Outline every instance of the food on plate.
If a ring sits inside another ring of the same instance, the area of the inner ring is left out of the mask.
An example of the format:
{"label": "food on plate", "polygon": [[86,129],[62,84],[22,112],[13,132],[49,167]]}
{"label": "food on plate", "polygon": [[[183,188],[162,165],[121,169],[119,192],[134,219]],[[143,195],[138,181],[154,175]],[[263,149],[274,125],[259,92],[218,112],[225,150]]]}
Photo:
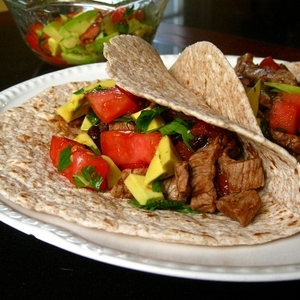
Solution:
{"label": "food on plate", "polygon": [[[176,210],[180,207],[202,213],[215,213],[217,209],[233,219],[239,221],[242,226],[248,226],[263,204],[257,191],[264,186],[264,172],[260,158],[255,156],[246,157],[235,133],[159,105],[125,91],[117,86],[109,86],[112,81],[104,81],[84,88],[74,93],[69,101],[57,109],[58,114],[73,127],[84,128],[84,132],[76,136],[74,140],[82,144],[77,143],[64,137],[53,136],[51,141],[50,156],[54,166],[77,187],[83,187],[109,193],[117,199],[134,199],[140,208],[150,207],[148,201],[164,203],[163,207],[155,205],[155,209],[174,209],[175,205],[168,200],[177,201]],[[109,167],[104,165],[102,155],[108,156],[118,169],[119,178],[112,184],[107,177]],[[95,151],[83,150],[83,143]],[[257,196],[248,198],[248,191],[252,191]],[[91,119],[90,126],[81,125]],[[234,206],[235,199],[239,197],[239,204]],[[70,109],[70,104],[77,104]]]}
{"label": "food on plate", "polygon": [[[263,59],[258,63],[254,63],[254,55],[249,52],[238,58],[237,63],[235,67],[235,71],[243,84],[250,98],[257,103],[257,108],[254,112],[258,120],[263,133],[266,137],[284,148],[299,161],[300,157],[300,140],[299,136],[300,132],[300,89],[298,81],[296,77],[297,72],[293,74],[288,68],[295,69],[291,63],[278,63],[271,57],[267,57]],[[255,89],[258,91],[256,96],[249,95]]]}
{"label": "food on plate", "polygon": [[[93,171],[98,168],[98,164],[87,169],[83,161],[82,175],[76,179],[80,183],[97,183],[86,186],[89,188],[77,188],[53,166],[49,153],[52,137],[59,137],[59,144],[70,143],[65,152],[83,155],[87,161],[93,160],[97,153],[97,149],[88,150],[73,139],[83,132],[73,120],[66,122],[56,111],[66,103],[72,107],[73,101],[69,102],[72,92],[79,91],[77,95],[88,93],[86,88],[96,82],[81,82],[52,87],[32,98],[21,106],[7,110],[1,115],[0,148],[0,192],[4,198],[26,208],[58,216],[81,225],[117,233],[153,239],[158,241],[207,246],[254,245],[289,236],[299,232],[300,225],[299,210],[300,201],[299,188],[299,167],[296,159],[280,147],[266,139],[257,129],[256,125],[247,129],[247,124],[257,120],[252,114],[234,116],[232,112],[227,114],[225,107],[232,107],[240,115],[244,109],[252,109],[244,100],[242,110],[229,103],[233,98],[223,99],[220,109],[212,108],[206,100],[209,89],[200,96],[180,84],[165,67],[160,57],[151,45],[136,37],[124,35],[113,38],[109,44],[105,44],[104,54],[108,61],[106,68],[108,76],[113,79],[117,87],[127,95],[134,94],[136,103],[140,103],[139,98],[146,99],[155,107],[167,107],[170,112],[175,112],[188,119],[229,132],[237,136],[248,167],[263,171],[263,187],[254,192],[247,190],[230,199],[223,207],[223,201],[217,205],[220,212],[224,208],[223,213],[193,213],[187,210],[185,214],[170,210],[149,210],[137,208],[125,199],[118,199],[107,192],[97,192],[90,189],[105,189],[117,180],[106,174],[107,166],[114,165],[113,159],[101,156],[101,171],[106,180],[99,182]],[[261,200],[261,205],[255,218],[246,226],[241,226],[240,222],[247,222],[247,214],[238,222],[227,216],[238,219],[234,208],[241,195],[251,212]],[[220,71],[213,68],[210,72],[216,72],[214,76],[208,77],[207,81],[222,82],[218,74],[225,73],[232,68],[224,63],[219,65]],[[201,50],[203,55],[214,54],[216,50],[213,44],[202,42],[191,46]],[[129,188],[139,182],[144,174],[139,165],[129,176]],[[234,163],[233,158],[222,155],[221,163],[223,172],[228,173]],[[172,149],[166,137],[159,147],[162,135],[152,156],[157,150]],[[61,168],[63,172],[73,171],[80,164],[70,164],[68,153],[66,165]],[[215,153],[204,146],[200,161],[205,157],[212,159]],[[180,162],[178,170],[180,175],[186,173],[186,162]],[[93,121],[93,113],[88,121],[83,117],[82,127],[87,128]],[[217,139],[212,139],[208,147],[219,147]],[[161,163],[163,173],[169,173],[171,168]],[[138,120],[139,111],[134,110],[129,112]],[[173,154],[168,155],[166,161],[178,159]],[[229,189],[236,192],[235,179]],[[160,119],[152,126],[163,126]],[[192,170],[196,172],[200,171],[196,163]],[[156,200],[149,204],[161,204],[161,200]],[[216,92],[224,88],[216,84]],[[246,90],[240,89],[242,99]],[[232,80],[236,83],[236,75],[230,71],[234,76]],[[176,207],[180,201],[172,201]],[[207,174],[211,176],[210,165]],[[96,137],[93,141],[99,146]],[[145,105],[144,110],[148,110],[149,106]],[[128,53],[127,48],[133,49]],[[92,102],[96,99],[91,97]],[[240,167],[235,165],[236,170]]]}
{"label": "food on plate", "polygon": [[104,42],[108,42],[111,37],[121,34],[134,34],[147,40],[152,38],[156,28],[147,14],[144,10],[131,7],[122,7],[108,12],[103,10],[94,9],[84,11],[80,8],[75,9],[73,13],[59,15],[52,21],[44,25],[40,23],[35,23],[31,24],[25,38],[32,49],[42,57],[45,61],[58,66],[65,66],[92,63],[104,60],[103,53]]}

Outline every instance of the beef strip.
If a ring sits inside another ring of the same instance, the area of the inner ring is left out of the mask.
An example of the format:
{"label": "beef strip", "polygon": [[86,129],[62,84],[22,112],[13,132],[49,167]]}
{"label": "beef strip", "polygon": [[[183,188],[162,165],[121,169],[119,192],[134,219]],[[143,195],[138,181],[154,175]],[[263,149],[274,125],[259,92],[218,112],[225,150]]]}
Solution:
{"label": "beef strip", "polygon": [[231,194],[223,197],[216,201],[216,205],[218,210],[226,216],[232,219],[237,221],[244,227],[248,225],[257,213],[262,206],[262,202],[260,197],[258,193],[254,190],[249,190],[243,192]]}
{"label": "beef strip", "polygon": [[294,155],[296,156],[300,154],[300,137],[296,135],[294,135],[271,129],[270,132],[272,137],[276,142],[277,143],[289,151]]}
{"label": "beef strip", "polygon": [[191,189],[189,181],[189,163],[186,161],[181,161],[174,164],[175,172],[174,176],[167,178],[162,181],[164,188],[164,195],[166,199],[174,201],[179,201],[185,203],[187,203],[188,199],[190,195]]}
{"label": "beef strip", "polygon": [[228,189],[230,193],[235,193],[252,189],[256,189],[262,187],[264,183],[264,173],[262,165],[262,162],[260,158],[253,158],[245,160],[236,160],[229,158],[223,151],[223,155],[218,159],[218,164],[222,174],[224,174],[228,181]]}
{"label": "beef strip", "polygon": [[111,190],[111,195],[116,198],[125,198],[129,199],[134,197],[133,196],[128,189],[125,184],[124,181],[128,176],[128,175],[132,173],[132,174],[145,175],[147,170],[146,168],[139,168],[135,169],[124,169],[121,173],[121,175],[118,181]]}
{"label": "beef strip", "polygon": [[[288,84],[293,85],[298,85],[297,79],[295,77],[283,64],[280,64],[280,68],[276,71],[269,69],[262,68],[258,65],[253,62],[254,55],[250,53],[246,53],[245,55],[239,57],[236,65],[234,69],[238,77],[240,77],[242,82],[246,89],[249,85],[253,86],[260,78],[262,82],[268,81],[271,82],[275,82]],[[244,79],[248,79],[247,81]],[[244,85],[247,84],[247,86]]]}
{"label": "beef strip", "polygon": [[127,131],[134,131],[135,127],[135,124],[132,122],[127,122],[123,121],[121,122],[112,122],[108,124],[108,130],[112,130]]}
{"label": "beef strip", "polygon": [[189,160],[190,174],[191,177],[190,182],[192,191],[190,196],[192,196],[190,205],[193,209],[198,210],[204,212],[209,212],[213,213],[216,209],[215,201],[217,197],[216,190],[214,184],[214,178],[216,174],[216,168],[215,164],[220,154],[221,149],[219,141],[220,139],[216,138],[204,147],[200,149],[191,156]]}

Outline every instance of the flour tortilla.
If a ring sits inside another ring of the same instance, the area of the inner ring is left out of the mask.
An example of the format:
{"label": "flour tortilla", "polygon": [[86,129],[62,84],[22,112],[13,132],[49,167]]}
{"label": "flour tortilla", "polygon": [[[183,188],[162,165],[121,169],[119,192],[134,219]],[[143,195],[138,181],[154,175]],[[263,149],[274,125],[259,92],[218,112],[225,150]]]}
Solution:
{"label": "flour tortilla", "polygon": [[209,42],[203,41],[194,44],[188,47],[181,53],[179,57],[173,65],[170,70],[171,75],[183,86],[192,91],[205,103],[210,107],[229,119],[234,122],[258,135],[263,135],[254,115],[244,88],[241,82],[235,73],[229,62],[224,55],[216,46]]}
{"label": "flour tortilla", "polygon": [[[292,235],[298,232],[300,227],[299,208],[299,169],[296,161],[260,136],[248,131],[200,103],[196,95],[179,85],[165,68],[159,57],[149,45],[137,40],[120,40],[116,39],[105,48],[105,54],[108,59],[108,72],[119,85],[128,90],[135,90],[151,99],[209,122],[238,132],[250,156],[257,153],[262,157],[267,178],[262,197],[264,205],[258,216],[245,228],[221,214],[187,215],[169,211],[158,211],[150,212],[134,208],[125,200],[114,199],[107,193],[98,193],[83,189],[77,189],[55,170],[50,161],[49,154],[49,146],[52,135],[74,136],[74,132],[57,116],[56,109],[70,98],[70,94],[88,83],[73,83],[49,88],[21,106],[8,110],[1,115],[0,126],[0,194],[5,198],[28,209],[55,215],[83,226],[101,229],[111,232],[119,233],[153,239],[159,241],[196,245],[220,246],[241,245],[253,245],[267,242]],[[133,46],[130,56],[126,55],[128,46]],[[118,72],[114,71],[118,64]]]}

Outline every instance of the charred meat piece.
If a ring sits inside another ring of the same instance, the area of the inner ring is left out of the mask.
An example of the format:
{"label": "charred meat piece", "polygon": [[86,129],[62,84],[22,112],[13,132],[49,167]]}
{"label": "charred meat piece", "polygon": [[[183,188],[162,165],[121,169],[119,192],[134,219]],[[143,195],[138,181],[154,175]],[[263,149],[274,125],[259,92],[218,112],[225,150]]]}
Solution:
{"label": "charred meat piece", "polygon": [[108,130],[112,130],[127,131],[134,131],[135,127],[135,124],[132,122],[127,122],[121,121],[123,122],[112,122],[108,124]]}
{"label": "charred meat piece", "polygon": [[190,178],[191,190],[191,201],[190,205],[193,209],[204,212],[209,212],[213,213],[216,209],[215,201],[217,197],[216,190],[214,184],[214,178],[216,174],[216,168],[215,164],[217,160],[220,155],[220,145],[219,140],[217,137],[204,147],[200,149],[191,156],[189,160],[190,173],[191,179]]}
{"label": "charred meat piece", "polygon": [[124,181],[128,176],[128,175],[132,173],[132,174],[145,175],[147,170],[146,168],[139,168],[135,169],[124,169],[121,173],[121,175],[118,181],[110,191],[112,196],[116,198],[125,198],[129,199],[134,197],[132,195],[124,183]]}
{"label": "charred meat piece", "polygon": [[300,153],[300,137],[296,135],[294,135],[271,129],[270,131],[272,137],[275,141],[277,143],[286,149],[294,155],[294,156],[298,156]]}
{"label": "charred meat piece", "polygon": [[260,79],[264,82],[266,81],[273,82],[283,83],[293,85],[298,85],[297,81],[294,75],[281,63],[279,69],[275,71],[275,70],[263,68],[253,62],[254,55],[250,53],[246,53],[245,55],[238,57],[237,63],[235,67],[235,71],[238,77],[240,77],[243,84],[246,88],[249,86],[254,86],[256,82]]}
{"label": "charred meat piece", "polygon": [[249,190],[243,192],[231,194],[223,197],[216,201],[216,205],[218,210],[226,216],[232,219],[237,221],[244,227],[248,225],[259,210],[262,206],[262,202],[260,197],[258,193],[254,190]]}
{"label": "charred meat piece", "polygon": [[252,158],[245,160],[239,160],[237,161],[230,158],[224,152],[222,156],[218,159],[218,163],[221,173],[224,174],[228,182],[228,191],[231,193],[236,193],[252,189],[256,189],[262,187],[264,183],[264,173],[262,165],[262,162],[260,158]]}
{"label": "charred meat piece", "polygon": [[166,199],[175,201],[179,201],[185,203],[187,203],[188,199],[190,195],[191,189],[189,181],[189,163],[186,161],[181,161],[174,164],[175,172],[174,176],[167,178],[162,181],[164,188],[164,194]]}

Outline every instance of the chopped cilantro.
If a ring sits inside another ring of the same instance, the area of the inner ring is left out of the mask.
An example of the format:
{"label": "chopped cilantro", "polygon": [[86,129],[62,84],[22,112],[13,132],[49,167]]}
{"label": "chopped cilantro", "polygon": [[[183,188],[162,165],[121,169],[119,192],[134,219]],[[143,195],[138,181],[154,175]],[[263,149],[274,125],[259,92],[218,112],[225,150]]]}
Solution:
{"label": "chopped cilantro", "polygon": [[134,12],[134,5],[133,5],[130,7],[126,8],[126,9],[123,16],[125,18],[131,16]]}
{"label": "chopped cilantro", "polygon": [[180,134],[182,137],[183,141],[188,148],[192,151],[194,152],[194,151],[190,145],[189,142],[194,136],[193,135],[190,131],[190,123],[179,118],[175,118],[174,120],[158,129],[162,134],[163,135],[169,135]]}
{"label": "chopped cilantro", "polygon": [[67,167],[71,165],[72,161],[71,160],[71,147],[70,145],[68,146],[60,152],[59,157],[58,165],[57,167],[58,171],[64,171]]}
{"label": "chopped cilantro", "polygon": [[153,180],[152,186],[152,190],[155,192],[163,192],[164,190],[164,188],[161,181],[157,180],[155,180],[154,182]]}
{"label": "chopped cilantro", "polygon": [[95,191],[100,191],[100,187],[103,181],[102,177],[99,173],[95,172],[95,166],[87,166],[82,168],[81,172],[77,173],[78,174],[73,175],[73,181],[77,188],[91,188],[97,190]]}
{"label": "chopped cilantro", "polygon": [[126,122],[128,123],[133,121],[133,118],[130,116],[123,116],[119,117],[115,119],[114,118],[114,122]]}
{"label": "chopped cilantro", "polygon": [[115,26],[115,29],[121,34],[127,34],[129,30],[129,24],[126,24],[121,21],[122,22],[118,22]]}
{"label": "chopped cilantro", "polygon": [[99,119],[92,109],[91,108],[88,110],[87,117],[89,121],[90,121],[93,126],[98,125],[99,123]]}
{"label": "chopped cilantro", "polygon": [[87,89],[82,88],[74,92],[73,94],[78,95],[82,94],[86,94],[92,92],[103,90],[109,89],[108,87],[104,87],[100,84],[95,87],[91,89],[85,90]]}
{"label": "chopped cilantro", "polygon": [[136,121],[136,129],[134,129],[138,132],[146,132],[149,125],[154,118],[160,115],[166,110],[169,108],[165,107],[161,107],[157,106],[150,110],[146,109],[142,111]]}
{"label": "chopped cilantro", "polygon": [[169,210],[176,211],[182,213],[188,213],[197,214],[201,213],[201,212],[194,210],[189,206],[184,204],[183,203],[178,201],[164,200],[148,200],[146,204],[145,205],[141,205],[137,200],[133,199],[129,201],[130,204],[136,207],[141,209],[153,211],[156,210]]}

